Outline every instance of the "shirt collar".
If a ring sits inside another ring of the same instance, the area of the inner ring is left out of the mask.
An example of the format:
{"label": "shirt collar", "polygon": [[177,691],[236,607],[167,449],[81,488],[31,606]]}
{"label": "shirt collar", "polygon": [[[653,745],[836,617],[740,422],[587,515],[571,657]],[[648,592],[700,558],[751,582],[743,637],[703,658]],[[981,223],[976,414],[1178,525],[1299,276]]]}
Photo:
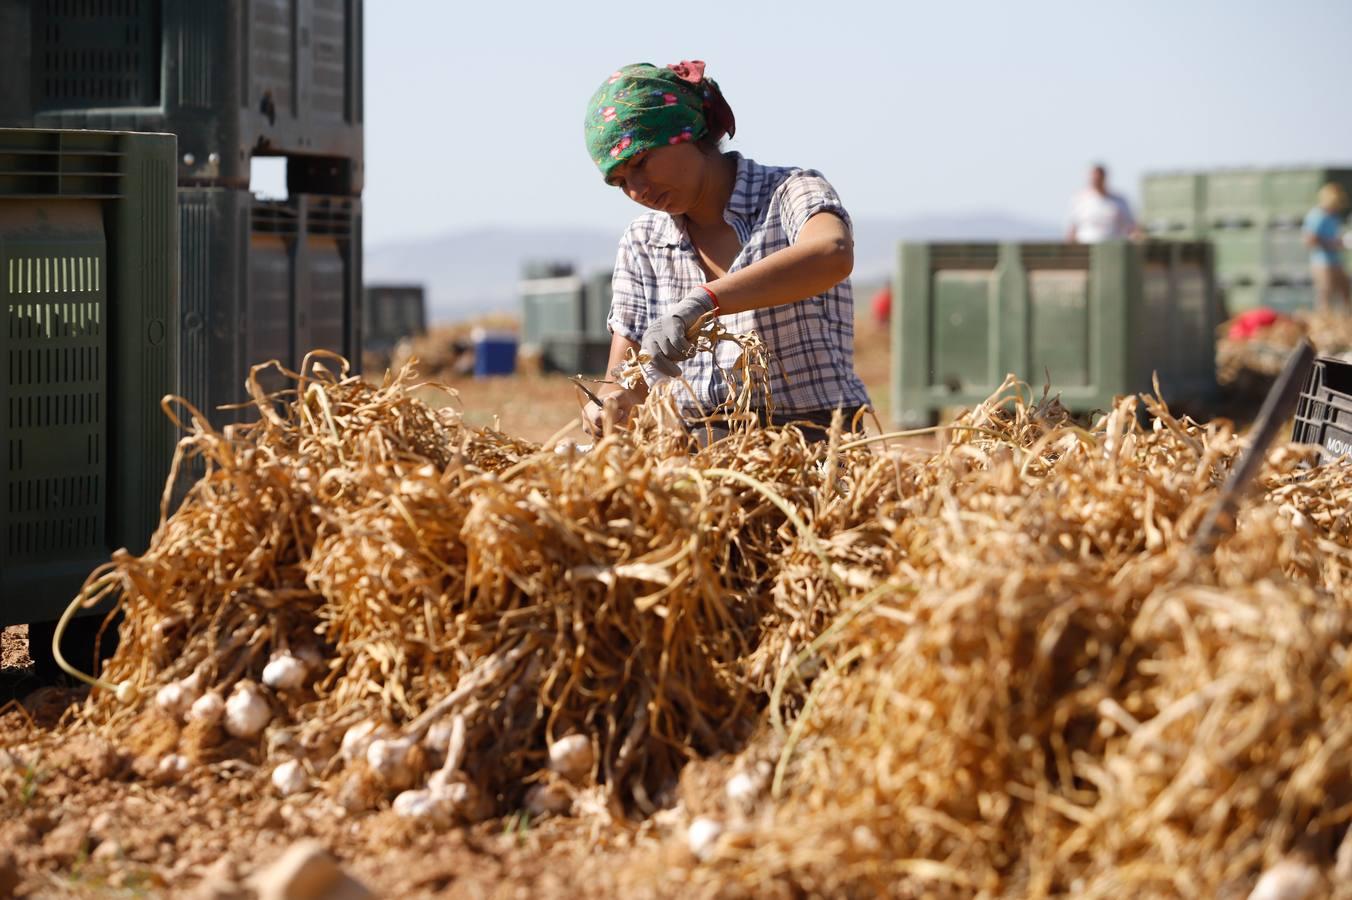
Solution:
{"label": "shirt collar", "polygon": [[736,152],[732,152],[737,164],[734,185],[725,210],[725,218],[728,213],[739,216],[755,216],[760,211],[761,201],[757,188],[762,179],[756,177],[759,166],[753,161]]}
{"label": "shirt collar", "polygon": [[[753,161],[734,151],[731,155],[735,158],[737,165],[733,188],[725,208],[724,218],[730,222],[731,217],[754,217],[758,215],[761,205],[761,197],[756,189],[762,180],[756,177],[759,166]],[[684,225],[666,213],[659,213],[658,228],[651,239],[657,246],[678,246],[686,240]]]}

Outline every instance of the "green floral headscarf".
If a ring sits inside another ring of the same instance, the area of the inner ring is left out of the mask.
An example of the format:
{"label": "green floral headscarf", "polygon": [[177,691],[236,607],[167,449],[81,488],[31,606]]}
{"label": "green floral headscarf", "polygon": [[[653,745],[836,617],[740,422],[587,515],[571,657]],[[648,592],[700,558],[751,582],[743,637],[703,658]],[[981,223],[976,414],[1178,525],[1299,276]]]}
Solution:
{"label": "green floral headscarf", "polygon": [[607,182],[614,169],[627,160],[656,147],[697,140],[712,132],[717,138],[735,133],[735,120],[716,83],[703,75],[703,61],[685,61],[662,69],[647,63],[626,66],[612,74],[591,98],[585,123],[585,135],[589,153]]}

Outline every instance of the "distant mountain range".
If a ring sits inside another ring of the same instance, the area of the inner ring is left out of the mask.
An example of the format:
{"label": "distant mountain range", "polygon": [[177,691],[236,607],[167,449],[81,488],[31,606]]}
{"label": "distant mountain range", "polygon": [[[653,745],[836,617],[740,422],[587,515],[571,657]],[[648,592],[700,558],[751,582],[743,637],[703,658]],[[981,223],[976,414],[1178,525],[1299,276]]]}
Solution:
{"label": "distant mountain range", "polygon": [[[492,312],[514,312],[518,307],[517,285],[523,263],[529,260],[553,260],[572,263],[582,275],[613,267],[620,230],[610,231],[591,228],[487,228],[453,233],[438,237],[367,246],[364,258],[364,279],[368,284],[380,282],[423,283],[426,287],[431,321],[453,321]],[[855,224],[855,284],[860,289],[886,281],[894,264],[896,243],[901,240],[1056,240],[1061,232],[1057,226],[996,213],[902,218],[898,219],[858,219]]]}

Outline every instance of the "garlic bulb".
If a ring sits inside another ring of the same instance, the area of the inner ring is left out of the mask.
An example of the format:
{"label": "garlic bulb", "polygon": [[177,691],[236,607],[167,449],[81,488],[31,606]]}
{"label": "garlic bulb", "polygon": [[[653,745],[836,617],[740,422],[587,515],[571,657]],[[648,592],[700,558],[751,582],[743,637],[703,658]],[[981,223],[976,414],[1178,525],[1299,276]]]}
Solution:
{"label": "garlic bulb", "polygon": [[458,771],[453,770],[439,769],[430,776],[427,783],[427,788],[435,793],[444,794],[448,793],[452,787],[465,782],[465,777]]}
{"label": "garlic bulb", "polygon": [[723,827],[721,823],[714,819],[706,817],[698,817],[690,825],[687,831],[687,843],[692,853],[701,861],[705,861],[712,857],[717,842],[723,831]]}
{"label": "garlic bulb", "polygon": [[305,790],[309,785],[308,776],[300,762],[296,760],[289,760],[277,766],[273,771],[271,778],[272,785],[282,797],[287,797]]}
{"label": "garlic bulb", "polygon": [[537,784],[530,788],[525,795],[525,809],[533,815],[556,814],[566,814],[572,809],[572,799],[568,791],[563,785],[556,782]]}
{"label": "garlic bulb", "polygon": [[493,816],[493,807],[491,801],[482,794],[476,785],[466,780],[450,782],[443,790],[433,791],[446,802],[455,818],[466,823],[476,823]]}
{"label": "garlic bulb", "polygon": [[186,757],[179,754],[169,754],[161,759],[157,767],[157,776],[163,779],[175,778],[187,772],[190,766],[190,762]]}
{"label": "garlic bulb", "polygon": [[582,734],[571,734],[552,743],[549,748],[549,768],[571,781],[578,782],[585,778],[591,771],[594,759],[592,744],[588,737]]}
{"label": "garlic bulb", "polygon": [[376,723],[372,721],[363,721],[349,727],[342,738],[340,754],[346,760],[353,760],[363,758],[366,754],[367,750],[373,739],[376,728]]}
{"label": "garlic bulb", "polygon": [[182,715],[191,702],[186,698],[181,684],[176,681],[163,686],[156,692],[155,701],[157,707],[166,714],[172,717],[177,718]]}
{"label": "garlic bulb", "polygon": [[172,682],[162,687],[157,691],[155,701],[157,706],[171,717],[180,718],[199,697],[201,693],[202,675],[200,669],[178,681]]}
{"label": "garlic bulb", "polygon": [[189,704],[194,701],[202,694],[202,686],[203,674],[201,668],[197,668],[189,675],[182,679],[179,683],[184,694],[188,699]]}
{"label": "garlic bulb", "polygon": [[1253,890],[1248,896],[1248,900],[1300,900],[1315,893],[1320,886],[1321,878],[1319,871],[1308,863],[1298,859],[1287,858],[1280,861],[1263,873]]}
{"label": "garlic bulb", "polygon": [[413,769],[410,753],[414,745],[411,741],[401,738],[387,739],[379,738],[372,741],[367,748],[366,759],[372,771],[386,784],[395,788],[406,787],[412,783],[416,774]]}
{"label": "garlic bulb", "polygon": [[237,738],[252,738],[258,735],[271,719],[272,713],[269,703],[256,684],[250,681],[240,681],[225,704],[225,727],[228,733]]}
{"label": "garlic bulb", "polygon": [[425,820],[443,827],[450,824],[451,816],[448,803],[428,790],[407,790],[397,795],[392,805],[394,812],[401,817]]}
{"label": "garlic bulb", "polygon": [[285,652],[276,652],[262,671],[262,682],[271,689],[282,691],[294,691],[304,684],[307,674],[307,665],[297,657]]}
{"label": "garlic bulb", "polygon": [[750,773],[741,772],[732,776],[725,785],[725,793],[729,800],[738,805],[744,807],[753,804],[762,787],[758,779]]}
{"label": "garlic bulb", "polygon": [[196,700],[192,705],[187,715],[189,720],[203,722],[207,724],[214,724],[219,722],[224,713],[225,701],[217,691],[209,691]]}

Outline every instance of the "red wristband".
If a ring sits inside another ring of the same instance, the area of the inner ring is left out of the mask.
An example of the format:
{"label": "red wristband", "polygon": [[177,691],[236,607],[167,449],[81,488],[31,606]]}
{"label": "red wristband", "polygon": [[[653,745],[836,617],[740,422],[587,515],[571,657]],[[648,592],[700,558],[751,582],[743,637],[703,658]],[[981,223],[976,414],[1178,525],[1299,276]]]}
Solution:
{"label": "red wristband", "polygon": [[712,299],[715,312],[719,310],[720,305],[718,297],[707,284],[701,285],[701,287],[709,296]]}

